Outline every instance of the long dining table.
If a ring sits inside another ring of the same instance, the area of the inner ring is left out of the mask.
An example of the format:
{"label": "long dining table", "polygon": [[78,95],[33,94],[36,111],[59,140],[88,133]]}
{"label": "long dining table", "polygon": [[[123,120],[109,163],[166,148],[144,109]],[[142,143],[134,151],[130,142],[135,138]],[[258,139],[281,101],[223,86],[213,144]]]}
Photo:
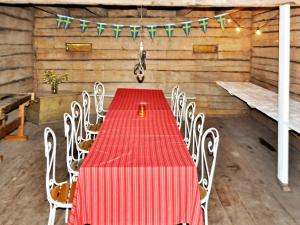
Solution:
{"label": "long dining table", "polygon": [[[69,225],[82,225],[86,224],[95,225],[173,225],[184,223],[192,225],[202,225],[203,221],[198,183],[197,172],[168,103],[162,90],[128,89],[118,88],[103,123],[91,149],[80,168],[72,207],[69,218]],[[146,105],[144,118],[137,115],[140,102]]]}

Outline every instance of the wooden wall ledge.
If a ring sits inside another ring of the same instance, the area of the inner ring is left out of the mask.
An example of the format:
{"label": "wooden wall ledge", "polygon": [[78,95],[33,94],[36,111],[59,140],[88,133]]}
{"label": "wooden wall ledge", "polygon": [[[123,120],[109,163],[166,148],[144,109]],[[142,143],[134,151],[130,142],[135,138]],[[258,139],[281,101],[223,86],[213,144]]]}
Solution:
{"label": "wooden wall ledge", "polygon": [[[274,92],[261,87],[249,82],[225,82],[217,81],[216,83],[223,88],[228,91],[231,95],[235,96],[244,101],[250,106],[248,107],[254,108],[260,111],[278,122],[278,95]],[[290,99],[290,109],[289,128],[300,134],[300,102]]]}
{"label": "wooden wall ledge", "polygon": [[142,2],[144,6],[182,6],[205,7],[272,7],[287,3],[294,4],[300,4],[300,0],[251,0],[253,1],[245,0],[163,0],[165,1],[157,0],[133,0],[129,1],[119,0],[8,0],[0,0],[0,3],[13,4],[41,4],[45,5],[58,4],[88,5],[117,5],[121,6],[125,5],[140,6]]}

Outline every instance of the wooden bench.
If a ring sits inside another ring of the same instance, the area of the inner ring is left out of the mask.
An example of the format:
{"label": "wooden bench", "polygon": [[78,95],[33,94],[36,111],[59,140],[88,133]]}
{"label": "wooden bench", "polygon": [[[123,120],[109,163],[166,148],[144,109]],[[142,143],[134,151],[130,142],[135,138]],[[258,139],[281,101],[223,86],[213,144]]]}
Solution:
{"label": "wooden bench", "polygon": [[[5,139],[10,140],[19,141],[23,141],[27,140],[27,138],[24,134],[25,110],[25,105],[30,101],[32,97],[31,94],[0,94],[0,139],[4,137]],[[7,116],[7,114],[15,110],[15,109],[19,109],[18,117],[10,122],[7,123],[8,114]],[[17,134],[15,135],[8,135],[12,132],[17,129]]]}
{"label": "wooden bench", "polygon": [[[248,104],[250,108],[254,108],[267,115],[278,122],[278,96],[276,92],[271,91],[249,82],[225,82],[217,81],[216,83],[220,86],[226,90],[232,95],[237,97],[242,100]],[[289,128],[300,134],[300,102],[290,99]]]}

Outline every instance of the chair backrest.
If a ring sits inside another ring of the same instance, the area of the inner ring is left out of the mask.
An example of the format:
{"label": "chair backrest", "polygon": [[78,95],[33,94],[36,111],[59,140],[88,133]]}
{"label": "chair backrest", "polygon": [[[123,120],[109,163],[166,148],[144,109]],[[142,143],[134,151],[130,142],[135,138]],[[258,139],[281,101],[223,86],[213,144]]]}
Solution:
{"label": "chair backrest", "polygon": [[190,102],[187,106],[185,110],[184,121],[185,126],[184,127],[184,137],[185,145],[186,143],[188,149],[190,148],[191,144],[193,129],[193,124],[195,116],[196,105],[195,102]]}
{"label": "chair backrest", "polygon": [[78,161],[79,159],[79,153],[75,154],[75,151],[77,151],[77,149],[75,146],[75,130],[76,132],[75,123],[73,117],[69,114],[68,113],[64,113],[64,131],[66,139],[67,145],[67,150],[66,157],[67,167],[69,172],[70,178],[73,178],[74,176],[77,172],[73,170],[72,166],[71,166],[74,161]]}
{"label": "chair backrest", "polygon": [[94,97],[96,113],[97,115],[102,113],[104,109],[104,100],[105,90],[104,86],[101,82],[97,81],[94,85]]}
{"label": "chair backrest", "polygon": [[46,188],[47,198],[49,202],[54,201],[51,195],[50,190],[51,190],[53,186],[57,184],[55,177],[55,173],[56,155],[56,137],[54,132],[51,128],[47,127],[44,130],[44,145],[45,149],[46,165]]}
{"label": "chair backrest", "polygon": [[181,129],[182,124],[184,117],[186,101],[186,96],[185,92],[182,92],[178,94],[176,104],[175,115],[178,128]]}
{"label": "chair backrest", "polygon": [[85,131],[86,131],[90,123],[90,104],[91,106],[90,95],[89,96],[88,92],[84,91],[82,92],[83,108],[83,122]]}
{"label": "chair backrest", "polygon": [[179,91],[179,86],[177,85],[178,86],[174,86],[172,90],[171,97],[171,109],[173,113],[174,117],[175,116],[176,106],[176,102]]}
{"label": "chair backrest", "polygon": [[219,133],[217,129],[215,128],[209,128],[204,132],[202,136],[201,147],[201,174],[199,184],[201,184],[207,191],[207,201],[208,201],[211,190],[214,175],[216,163],[218,147],[219,145]]}
{"label": "chair backrest", "polygon": [[86,137],[86,133],[84,127],[83,115],[83,111],[81,106],[79,102],[75,101],[72,101],[71,106],[71,114],[74,121],[75,131],[75,135],[74,133],[75,139],[78,143],[79,142]]}
{"label": "chair backrest", "polygon": [[203,113],[199,113],[194,119],[193,125],[192,138],[192,149],[191,156],[194,162],[197,168],[200,160],[201,148],[201,139],[203,132],[204,124],[205,120],[205,116]]}

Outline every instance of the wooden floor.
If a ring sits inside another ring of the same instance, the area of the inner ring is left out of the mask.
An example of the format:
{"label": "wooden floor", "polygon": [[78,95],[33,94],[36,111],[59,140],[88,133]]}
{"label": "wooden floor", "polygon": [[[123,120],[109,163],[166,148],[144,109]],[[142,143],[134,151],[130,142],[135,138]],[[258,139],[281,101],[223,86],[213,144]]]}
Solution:
{"label": "wooden floor", "polygon": [[[249,116],[230,118],[215,118],[207,120],[206,127],[214,126],[220,130],[221,139],[216,172],[209,208],[209,220],[210,224],[228,225],[232,224],[241,225],[247,224],[266,225],[285,225],[300,224],[300,153],[290,149],[290,185],[293,191],[289,193],[282,193],[279,187],[275,176],[277,159],[275,150],[276,144],[276,134],[261,125]],[[26,126],[29,137],[29,142],[16,143],[0,140],[0,155],[4,155],[4,160],[0,164],[0,225],[15,225],[46,224],[49,210],[45,192],[45,163],[42,134],[44,126],[36,126],[27,122]],[[57,159],[57,175],[62,179],[66,179],[65,153],[62,124],[50,124],[58,136],[59,145]],[[64,224],[63,211],[58,211],[56,224]]]}

